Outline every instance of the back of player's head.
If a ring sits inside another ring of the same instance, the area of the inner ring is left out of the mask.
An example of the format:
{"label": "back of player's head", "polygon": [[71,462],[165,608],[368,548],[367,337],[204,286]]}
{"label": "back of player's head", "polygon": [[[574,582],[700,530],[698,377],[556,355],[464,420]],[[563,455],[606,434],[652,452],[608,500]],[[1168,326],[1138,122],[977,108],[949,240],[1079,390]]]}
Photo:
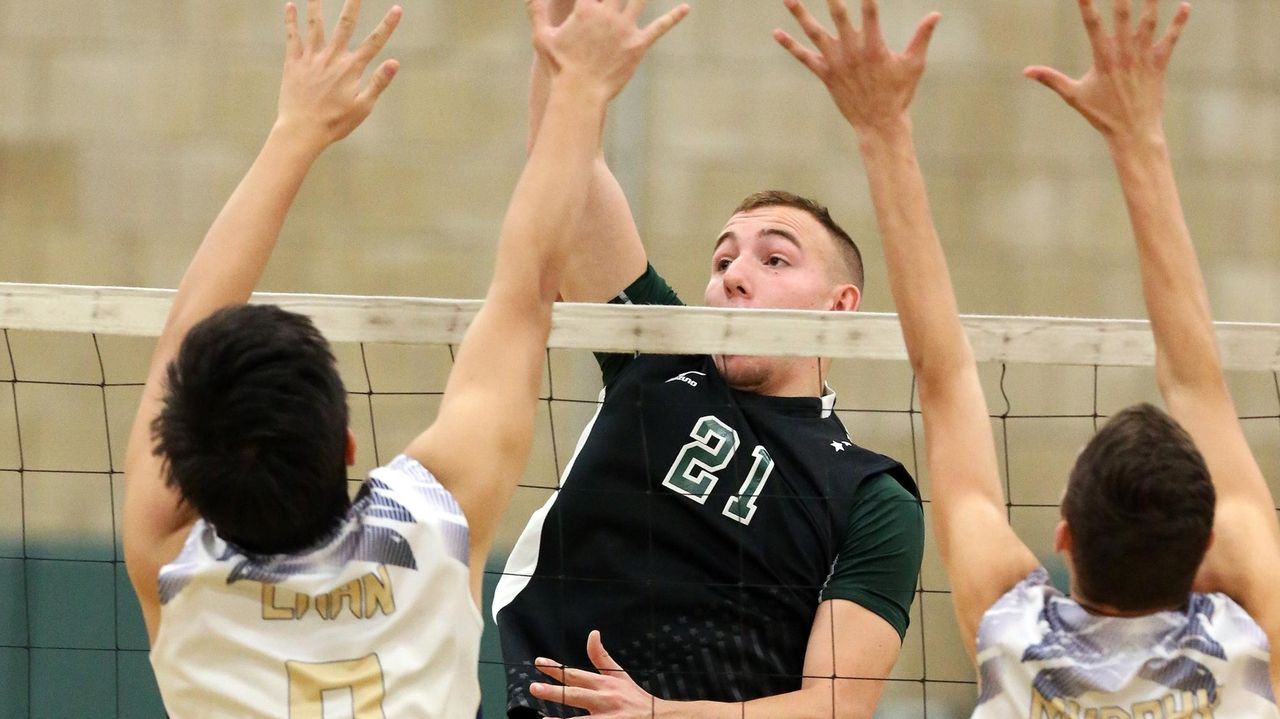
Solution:
{"label": "back of player's head", "polygon": [[1099,430],[1081,453],[1072,471],[1061,509],[1071,531],[1073,566],[1077,586],[1087,600],[1128,611],[1146,611],[1177,606],[1186,601],[1195,575],[1208,546],[1214,518],[1215,493],[1204,459],[1187,433],[1168,414],[1149,404],[1139,404],[1121,411]]}
{"label": "back of player's head", "polygon": [[839,266],[829,269],[832,275],[854,285],[861,291],[864,283],[864,273],[862,257],[859,248],[851,237],[832,217],[827,207],[811,199],[781,190],[769,190],[755,193],[744,199],[733,212],[737,214],[767,207],[788,207],[802,211],[810,215],[829,232],[836,248]]}
{"label": "back of player's head", "polygon": [[248,551],[263,554],[297,551],[313,544],[330,532],[349,505],[346,488],[347,408],[345,391],[328,344],[308,318],[273,306],[241,305],[220,310],[192,328],[168,369],[165,402],[152,427],[156,452],[166,463],[166,480],[201,517],[215,526],[221,536]]}

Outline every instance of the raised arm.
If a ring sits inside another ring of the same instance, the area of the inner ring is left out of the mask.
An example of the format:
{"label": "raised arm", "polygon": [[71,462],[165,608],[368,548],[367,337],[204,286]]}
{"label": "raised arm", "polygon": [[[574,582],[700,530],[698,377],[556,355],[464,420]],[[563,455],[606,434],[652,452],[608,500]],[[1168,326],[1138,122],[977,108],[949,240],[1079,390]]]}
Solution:
{"label": "raised arm", "polygon": [[970,346],[961,325],[945,258],[932,219],[914,145],[908,108],[924,68],[928,43],[940,16],[932,13],[921,22],[903,53],[891,52],[882,36],[875,0],[862,0],[862,29],[855,28],[842,0],[828,0],[837,35],[831,36],[798,1],[786,2],[817,51],[810,50],[782,31],[775,32],[778,41],[826,84],[835,102],[856,133],[868,178],[885,254],[891,289],[919,392],[924,422],[927,465],[932,479],[932,515],[939,551],[949,576],[962,638],[972,658],[978,624],[984,612],[1003,594],[1037,566],[1037,561],[1008,525],[988,411]]}
{"label": "raised arm", "polygon": [[1202,565],[1197,589],[1222,591],[1237,599],[1268,633],[1272,650],[1272,683],[1280,694],[1280,595],[1274,588],[1280,573],[1280,532],[1271,495],[1246,440],[1224,379],[1204,282],[1183,215],[1162,124],[1164,83],[1171,53],[1190,12],[1189,4],[1181,3],[1168,30],[1158,38],[1158,0],[1143,0],[1138,23],[1131,27],[1131,0],[1115,0],[1113,34],[1106,34],[1102,18],[1091,0],[1078,0],[1093,50],[1093,66],[1079,81],[1042,65],[1026,69],[1027,76],[1048,86],[1085,117],[1106,139],[1122,186],[1138,248],[1143,290],[1155,338],[1157,379],[1171,415],[1188,431],[1207,462],[1217,493],[1214,540]]}
{"label": "raised arm", "polygon": [[332,38],[326,42],[319,0],[307,0],[309,22],[305,34],[299,31],[296,7],[291,3],[285,7],[286,53],[277,119],[258,157],[209,230],[184,275],[153,355],[140,406],[129,437],[125,468],[124,537],[126,562],[149,628],[154,629],[158,609],[157,574],[160,567],[175,556],[194,517],[174,489],[166,484],[161,460],[153,454],[151,426],[162,404],[164,373],[190,328],[220,308],[248,300],[274,247],[286,215],[309,168],[325,148],[349,134],[368,116],[381,92],[389,85],[398,68],[398,62],[388,59],[362,84],[363,72],[385,44],[401,18],[401,8],[393,6],[370,37],[354,49],[348,49],[361,4],[359,0],[346,0]]}
{"label": "raised arm", "polygon": [[[629,203],[618,181],[608,166],[603,152],[602,136],[597,142],[586,206],[581,219],[563,229],[570,248],[560,286],[562,299],[569,301],[602,302],[613,298],[644,272],[647,258]],[[530,80],[528,149],[532,149],[544,120],[551,83],[552,69],[541,53],[535,52]],[[574,0],[548,0],[548,20],[551,26],[558,26],[568,17],[574,6]]]}
{"label": "raised arm", "polygon": [[635,25],[644,0],[630,0],[620,4],[581,0],[565,23],[557,27],[550,24],[545,0],[525,0],[532,24],[535,48],[551,72],[543,124],[515,190],[502,228],[493,278],[484,305],[458,351],[436,421],[405,450],[432,471],[460,503],[470,526],[472,581],[477,603],[486,556],[502,513],[526,465],[552,312],[568,252],[564,229],[579,222],[584,214],[606,105],[624,86],[648,48],[687,14],[687,5],[678,7],[642,29]]}

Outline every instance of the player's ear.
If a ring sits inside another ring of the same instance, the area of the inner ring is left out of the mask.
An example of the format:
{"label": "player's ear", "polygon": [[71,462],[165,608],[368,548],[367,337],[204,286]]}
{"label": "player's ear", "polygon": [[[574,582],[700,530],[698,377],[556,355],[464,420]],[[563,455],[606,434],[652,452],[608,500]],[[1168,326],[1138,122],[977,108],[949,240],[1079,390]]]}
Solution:
{"label": "player's ear", "polygon": [[858,288],[852,284],[842,284],[834,286],[831,293],[830,309],[834,311],[856,311],[860,305],[861,294]]}
{"label": "player's ear", "polygon": [[1072,537],[1070,527],[1068,523],[1065,519],[1061,519],[1056,525],[1054,535],[1054,551],[1058,553],[1065,553],[1070,554],[1072,551]]}
{"label": "player's ear", "polygon": [[350,428],[347,427],[345,440],[346,444],[345,449],[345,461],[347,466],[354,466],[356,458],[356,452],[357,448],[355,435]]}

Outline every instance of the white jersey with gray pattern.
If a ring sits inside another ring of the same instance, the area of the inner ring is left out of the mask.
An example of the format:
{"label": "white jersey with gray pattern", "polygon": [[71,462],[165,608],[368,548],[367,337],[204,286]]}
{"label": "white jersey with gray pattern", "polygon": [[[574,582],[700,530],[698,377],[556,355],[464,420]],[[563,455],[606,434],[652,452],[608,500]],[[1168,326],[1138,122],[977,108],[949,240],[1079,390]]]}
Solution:
{"label": "white jersey with gray pattern", "polygon": [[980,684],[975,719],[1143,719],[1280,718],[1269,682],[1269,644],[1262,630],[1235,601],[1222,594],[1192,594],[1184,609],[1126,618],[1102,616],[1091,613],[1050,585],[1048,573],[1040,567],[997,601],[983,616],[976,639]]}
{"label": "white jersey with gray pattern", "polygon": [[250,555],[222,539],[210,524],[197,520],[178,558],[160,570],[161,621],[150,657],[166,707],[172,717],[320,717],[334,714],[357,717],[474,717],[480,701],[476,671],[482,622],[470,592],[468,525],[458,504],[429,471],[412,458],[399,456],[386,466],[373,470],[337,529],[324,542],[303,552],[269,556]]}

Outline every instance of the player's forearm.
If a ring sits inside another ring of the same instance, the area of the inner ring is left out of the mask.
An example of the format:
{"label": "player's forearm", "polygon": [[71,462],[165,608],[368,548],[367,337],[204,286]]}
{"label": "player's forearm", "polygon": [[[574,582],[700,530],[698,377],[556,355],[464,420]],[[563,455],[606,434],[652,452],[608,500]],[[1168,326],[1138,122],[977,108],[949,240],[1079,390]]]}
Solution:
{"label": "player's forearm", "polygon": [[190,327],[217,309],[232,304],[247,301],[257,283],[274,248],[288,211],[309,169],[324,146],[302,133],[277,125],[271,131],[257,158],[211,226],[183,276],[160,345],[180,341]]}
{"label": "player's forearm", "polygon": [[1173,401],[1169,394],[1184,391],[1226,393],[1204,282],[1184,217],[1166,144],[1161,134],[1111,143],[1112,154],[1123,190],[1138,248],[1144,294],[1157,348],[1157,373],[1167,400]]}
{"label": "player's forearm", "polygon": [[[551,71],[543,57],[535,51],[532,66],[529,93],[529,126],[526,150],[531,151],[545,112],[551,84]],[[575,0],[552,0],[547,5],[548,19],[553,26],[560,26],[573,10]]]}
{"label": "player's forearm", "polygon": [[[985,461],[992,445],[986,420],[987,412],[971,347],[961,324],[945,256],[933,222],[908,120],[858,134],[882,239],[891,289],[925,415],[926,441],[932,466],[952,466],[955,457],[981,452],[981,458],[967,457],[973,468]],[[993,466],[991,470],[949,474],[950,480],[933,488],[938,506],[936,521],[949,522],[951,508],[961,506],[960,499],[978,493],[994,506],[1003,506],[1004,498]]]}
{"label": "player's forearm", "polygon": [[[602,132],[596,146],[596,157],[584,212],[580,221],[573,226],[562,228],[568,248],[560,291],[564,299],[571,301],[603,301],[611,298],[643,272],[647,259],[624,192],[604,159]],[[529,93],[529,126],[526,150],[531,151],[542,125],[551,86],[551,73],[546,61],[535,52],[531,74]],[[560,25],[572,11],[575,0],[553,0],[548,6],[549,20],[554,25]]]}
{"label": "player's forearm", "polygon": [[909,119],[904,115],[899,122],[859,132],[860,146],[869,181],[877,222],[881,233],[892,295],[897,308],[910,360],[920,383],[944,382],[973,363],[972,353],[960,322],[944,254],[933,223],[923,179],[917,160]]}
{"label": "player's forearm", "polygon": [[[559,289],[562,259],[566,252],[565,228],[577,226],[583,219],[608,94],[593,84],[571,77],[560,76],[550,84],[543,122],[515,191],[503,226],[495,273],[536,274],[541,296],[554,299]],[[505,286],[495,281],[493,287]]]}

